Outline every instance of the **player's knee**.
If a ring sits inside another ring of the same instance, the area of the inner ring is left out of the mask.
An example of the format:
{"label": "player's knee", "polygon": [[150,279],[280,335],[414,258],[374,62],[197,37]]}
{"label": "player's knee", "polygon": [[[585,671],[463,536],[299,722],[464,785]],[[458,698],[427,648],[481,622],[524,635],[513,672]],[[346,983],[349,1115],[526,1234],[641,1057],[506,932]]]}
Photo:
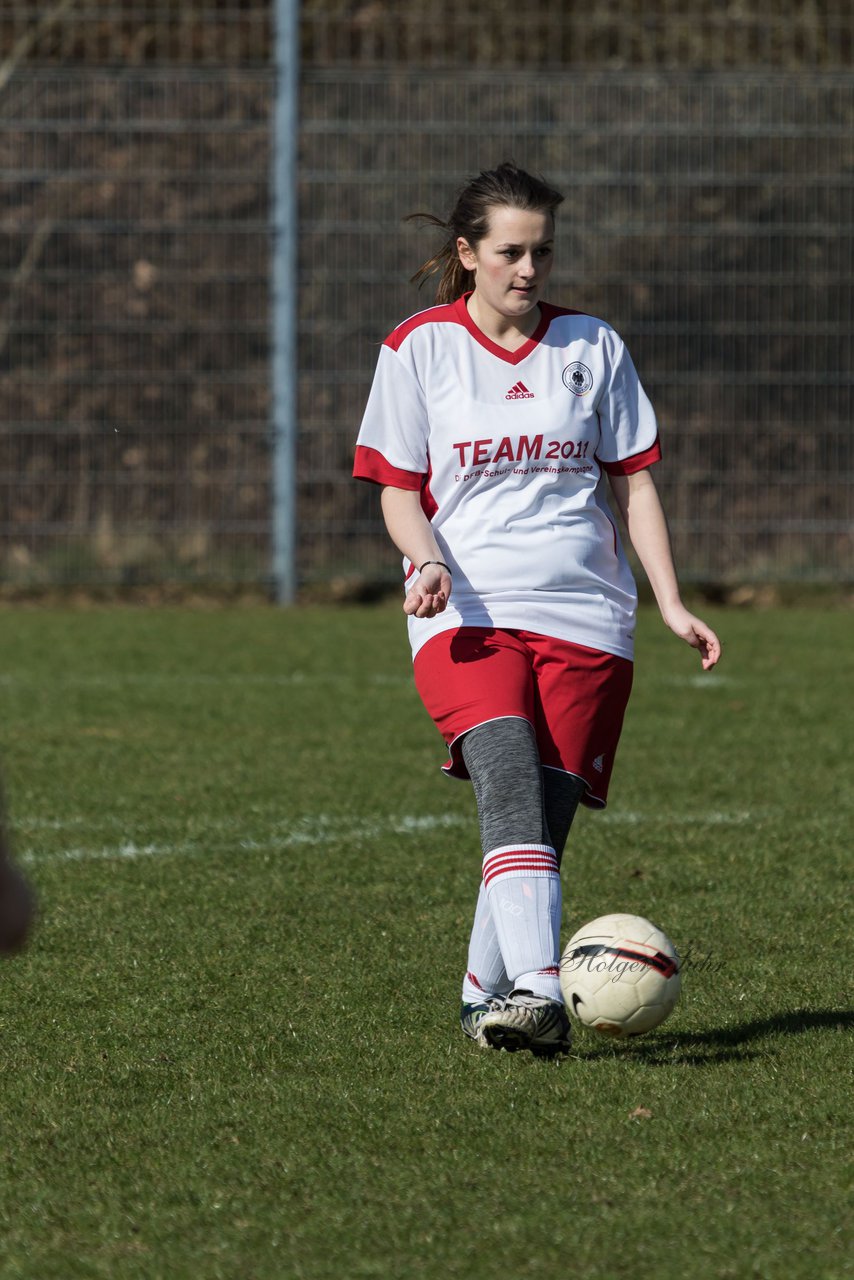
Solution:
{"label": "player's knee", "polygon": [[485,723],[470,731],[463,740],[462,753],[474,787],[480,821],[483,846],[487,849],[519,841],[542,841],[544,837],[542,790],[542,774],[534,729],[528,721],[518,717],[507,717]]}

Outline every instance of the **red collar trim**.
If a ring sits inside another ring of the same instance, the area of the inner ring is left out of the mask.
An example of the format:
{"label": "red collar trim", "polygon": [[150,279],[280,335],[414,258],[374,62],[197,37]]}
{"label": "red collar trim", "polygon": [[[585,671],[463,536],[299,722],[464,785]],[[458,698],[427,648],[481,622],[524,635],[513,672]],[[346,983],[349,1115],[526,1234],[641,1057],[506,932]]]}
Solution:
{"label": "red collar trim", "polygon": [[522,361],[539,345],[548,329],[555,309],[551,308],[548,304],[540,303],[540,319],[536,329],[529,339],[514,351],[510,351],[496,343],[480,330],[469,314],[467,303],[473,291],[469,291],[461,296],[453,305],[459,321],[474,339],[491,354],[514,366]]}

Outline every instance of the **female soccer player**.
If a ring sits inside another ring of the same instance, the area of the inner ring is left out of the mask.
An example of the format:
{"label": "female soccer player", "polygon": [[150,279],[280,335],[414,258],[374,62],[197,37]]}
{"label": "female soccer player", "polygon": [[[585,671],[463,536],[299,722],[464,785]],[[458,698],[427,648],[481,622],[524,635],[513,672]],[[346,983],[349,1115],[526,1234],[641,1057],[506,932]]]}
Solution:
{"label": "female soccer player", "polygon": [[559,985],[560,861],[577,805],[604,807],[631,681],[637,591],[599,480],[605,474],[667,626],[700,653],[704,670],[718,662],[721,646],[712,629],[682,604],[664,516],[649,468],[661,457],[655,416],[622,340],[606,322],[541,300],[553,264],[555,217],[561,194],[512,164],[503,164],[466,184],[446,222],[425,215],[443,231],[444,245],[413,277],[417,282],[440,272],[437,305],[404,321],[384,342],[359,435],[354,475],[382,486],[381,505],[389,535],[404,557],[405,599],[417,690],[449,747],[446,773],[473,781],[483,853],[482,876],[462,993],[461,1029],[481,1046],[552,1055],[569,1050],[571,1032]]}

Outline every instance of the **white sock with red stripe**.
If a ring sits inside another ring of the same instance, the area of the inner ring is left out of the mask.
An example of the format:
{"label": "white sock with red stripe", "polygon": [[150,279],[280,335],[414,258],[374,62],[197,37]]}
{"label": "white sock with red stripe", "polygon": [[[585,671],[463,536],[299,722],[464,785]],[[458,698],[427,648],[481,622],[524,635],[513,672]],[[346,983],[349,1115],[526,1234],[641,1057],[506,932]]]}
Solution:
{"label": "white sock with red stripe", "polygon": [[463,983],[462,998],[464,1003],[477,1004],[492,996],[509,994],[513,986],[507,975],[493,920],[489,901],[482,879],[481,881],[473,926],[469,944],[467,970]]}
{"label": "white sock with red stripe", "polygon": [[543,998],[560,1000],[559,967],[559,944],[561,917],[561,883],[555,850],[548,844],[517,844],[492,849],[483,858],[483,881],[507,975],[514,988],[526,989]]}

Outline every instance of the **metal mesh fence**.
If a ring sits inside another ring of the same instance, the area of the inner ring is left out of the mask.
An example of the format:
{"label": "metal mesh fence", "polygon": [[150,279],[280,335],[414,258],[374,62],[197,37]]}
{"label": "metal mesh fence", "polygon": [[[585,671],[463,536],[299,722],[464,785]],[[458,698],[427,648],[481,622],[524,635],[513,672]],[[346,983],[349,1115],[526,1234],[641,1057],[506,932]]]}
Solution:
{"label": "metal mesh fence", "polygon": [[18,72],[9,79],[0,98],[0,286],[4,300],[0,309],[0,532],[3,578],[11,583],[136,582],[163,580],[256,581],[268,575],[270,490],[267,436],[267,200],[269,79],[262,73],[167,75],[149,71],[121,74],[90,70]]}
{"label": "metal mesh fence", "polygon": [[230,584],[266,582],[270,572],[270,496],[268,356],[269,186],[272,4],[267,0],[60,0],[0,0],[0,575],[13,585],[191,582]]}
{"label": "metal mesh fence", "polygon": [[302,54],[308,66],[398,66],[469,69],[474,66],[537,71],[559,68],[624,70],[642,67],[673,70],[777,69],[792,70],[850,68],[854,46],[851,7],[840,0],[772,0],[712,5],[708,0],[562,0],[491,0],[487,5],[434,4],[417,5],[391,0],[304,0]]}
{"label": "metal mesh fence", "polygon": [[[433,300],[405,283],[434,243],[401,220],[414,209],[444,213],[457,184],[483,166],[511,155],[566,190],[551,299],[606,316],[626,338],[661,416],[666,454],[660,471],[682,571],[693,579],[838,579],[852,577],[851,335],[854,81],[848,11],[774,0],[759,15],[743,4],[727,24],[715,6],[604,2],[582,23],[579,6],[533,0],[523,41],[513,5],[494,0],[493,22],[461,9],[304,1],[300,149],[299,577],[305,584],[340,577],[391,580],[398,561],[380,529],[375,493],[349,479],[353,440],[381,338],[399,319]],[[268,308],[272,5],[265,0],[138,0],[116,4],[0,2],[0,575],[9,584],[189,582],[266,584],[270,570],[271,493]],[[761,58],[774,72],[721,72]]]}
{"label": "metal mesh fence", "polygon": [[355,490],[343,479],[356,409],[366,393],[378,341],[395,322],[431,301],[404,283],[435,245],[401,224],[401,215],[426,208],[444,215],[456,185],[479,168],[510,156],[541,172],[568,194],[559,216],[557,269],[550,286],[551,299],[610,319],[627,341],[661,418],[666,458],[659,471],[682,573],[691,579],[836,579],[853,574],[851,390],[854,78],[846,77],[627,75],[315,75],[305,85],[303,131],[303,466],[314,482],[304,489],[303,561],[310,574],[336,564],[346,571],[379,573],[388,560],[378,536],[375,495]]}
{"label": "metal mesh fence", "polygon": [[[482,67],[538,70],[560,68],[625,70],[641,66],[669,70],[756,68],[794,70],[836,70],[850,68],[854,52],[854,30],[849,0],[742,0],[738,3],[711,4],[706,0],[537,0],[493,0],[478,6],[435,0],[429,5],[415,5],[406,0],[301,0],[301,56],[306,67]],[[0,0],[0,59],[66,67],[71,63],[90,66],[267,66],[272,42],[273,0],[40,0]]]}
{"label": "metal mesh fence", "polygon": [[0,0],[0,56],[18,65],[65,67],[72,65],[129,69],[143,66],[170,67],[267,67],[272,43],[273,5],[267,0],[40,0]]}

